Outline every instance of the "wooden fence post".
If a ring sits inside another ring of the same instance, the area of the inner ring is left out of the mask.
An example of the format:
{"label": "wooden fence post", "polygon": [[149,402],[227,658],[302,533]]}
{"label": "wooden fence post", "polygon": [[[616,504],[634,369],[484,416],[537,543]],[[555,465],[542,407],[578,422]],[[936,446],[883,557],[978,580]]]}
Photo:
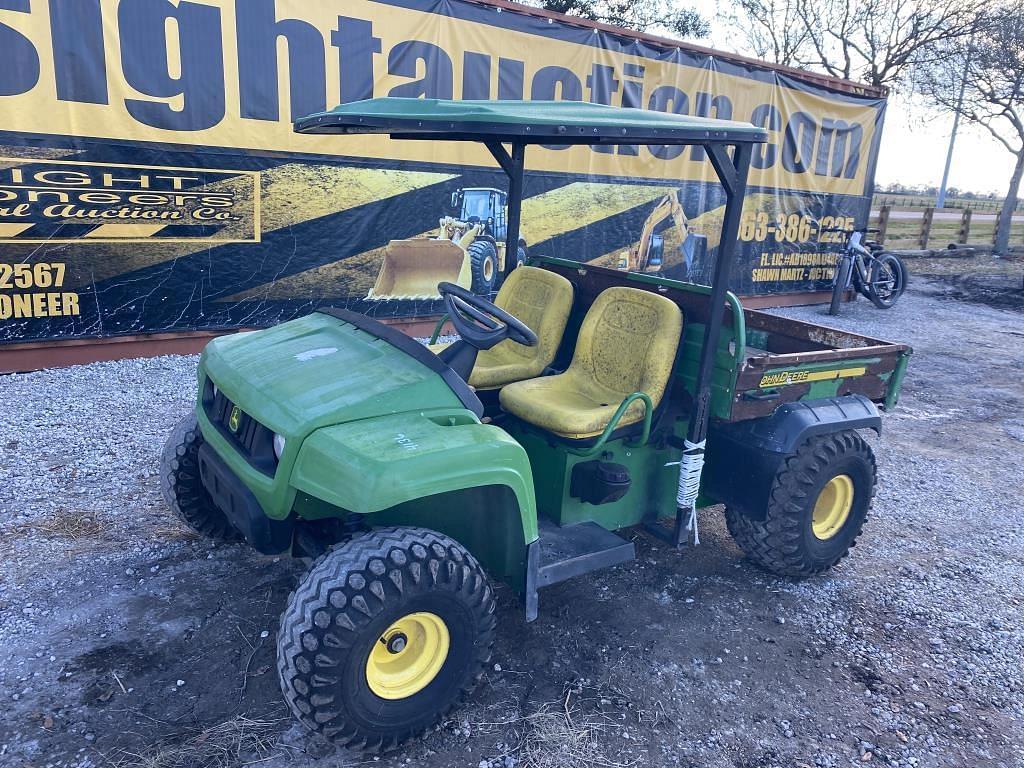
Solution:
{"label": "wooden fence post", "polygon": [[970,231],[972,216],[972,210],[966,207],[962,212],[961,224],[960,226],[957,243],[961,244],[967,244]]}
{"label": "wooden fence post", "polygon": [[919,241],[919,247],[923,250],[927,249],[931,230],[934,212],[934,208],[928,208],[924,209],[921,230]]}
{"label": "wooden fence post", "polygon": [[891,209],[889,205],[881,205],[879,212],[877,242],[884,245],[887,232],[887,228]]}

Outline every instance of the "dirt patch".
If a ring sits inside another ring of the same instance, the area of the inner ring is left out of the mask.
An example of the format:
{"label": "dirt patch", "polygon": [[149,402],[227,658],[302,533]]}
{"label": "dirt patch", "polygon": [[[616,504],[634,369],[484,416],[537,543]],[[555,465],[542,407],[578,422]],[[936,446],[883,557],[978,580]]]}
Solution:
{"label": "dirt patch", "polygon": [[978,304],[982,304],[999,309],[1024,311],[1024,270],[1019,274],[968,273],[956,276],[937,276],[932,279],[943,289],[937,294],[944,298]]}
{"label": "dirt patch", "polygon": [[998,259],[988,254],[981,254],[968,258],[926,258],[905,260],[913,281],[923,279],[928,285],[923,289],[941,298],[986,305],[998,309],[1024,311],[1024,254]]}
{"label": "dirt patch", "polygon": [[[439,728],[375,765],[441,767],[679,766],[708,768],[829,768],[868,764],[914,768],[1005,768],[1024,764],[1024,692],[1019,677],[1024,648],[1024,514],[1018,497],[1024,474],[1021,314],[939,298],[944,286],[918,278],[895,308],[883,312],[859,300],[831,319],[820,306],[785,311],[803,319],[911,343],[915,348],[899,409],[885,416],[883,439],[869,438],[878,458],[881,479],[871,519],[854,553],[828,575],[800,582],[774,578],[749,564],[728,536],[718,507],[701,512],[701,546],[678,552],[637,532],[635,563],[545,589],[536,623],[524,624],[522,607],[507,589],[498,588],[498,636],[493,661],[479,690]],[[189,536],[171,520],[160,499],[156,469],[162,437],[191,405],[195,358],[160,358],[0,378],[0,431],[20,443],[0,455],[0,653],[0,766],[15,768],[164,768],[244,766],[331,768],[362,764],[366,758],[336,750],[292,722],[282,702],[274,668],[277,619],[306,565],[257,555],[243,545],[217,545]],[[76,510],[102,528],[76,537],[47,531],[59,510]]]}

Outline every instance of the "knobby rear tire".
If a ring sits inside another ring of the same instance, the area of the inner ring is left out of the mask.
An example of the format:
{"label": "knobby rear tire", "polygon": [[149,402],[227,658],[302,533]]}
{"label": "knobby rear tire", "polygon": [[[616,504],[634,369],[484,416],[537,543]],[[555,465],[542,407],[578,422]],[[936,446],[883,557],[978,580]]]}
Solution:
{"label": "knobby rear tire", "polygon": [[[801,445],[795,453],[784,461],[773,482],[763,520],[731,506],[726,509],[727,526],[733,538],[752,561],[775,574],[794,577],[804,577],[827,571],[847,555],[861,533],[869,512],[876,485],[876,463],[870,447],[856,431],[846,431],[812,437]],[[812,528],[813,508],[824,485],[838,474],[847,474],[853,480],[854,496],[849,515],[841,528],[829,539],[817,539]]]}
{"label": "knobby rear tire", "polygon": [[[891,308],[905,291],[907,282],[907,271],[905,265],[899,257],[892,253],[884,252],[876,255],[871,264],[868,283],[866,287],[866,293],[868,297],[876,307],[883,309]],[[896,284],[888,295],[883,296],[876,289],[876,282],[880,277],[880,272],[887,266]]]}

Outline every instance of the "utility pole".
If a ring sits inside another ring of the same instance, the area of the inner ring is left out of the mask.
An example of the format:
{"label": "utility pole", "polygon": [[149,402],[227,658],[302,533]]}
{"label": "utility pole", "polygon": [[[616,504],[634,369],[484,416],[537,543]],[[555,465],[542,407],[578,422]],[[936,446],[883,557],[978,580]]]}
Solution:
{"label": "utility pole", "polygon": [[960,117],[963,102],[970,63],[970,57],[973,41],[973,36],[968,44],[965,67],[954,114],[954,120],[951,132],[944,169],[936,204],[937,209],[945,208],[946,195],[948,179]]}

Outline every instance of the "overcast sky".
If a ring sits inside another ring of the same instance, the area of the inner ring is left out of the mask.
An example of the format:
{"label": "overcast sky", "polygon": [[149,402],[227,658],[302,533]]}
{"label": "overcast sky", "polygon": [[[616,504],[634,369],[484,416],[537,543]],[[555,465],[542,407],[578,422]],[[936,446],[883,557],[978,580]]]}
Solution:
{"label": "overcast sky", "polygon": [[[931,112],[898,96],[892,96],[889,101],[876,179],[878,183],[901,182],[907,184],[939,185],[953,121],[952,115]],[[994,191],[1001,196],[1005,194],[1012,170],[1013,156],[984,129],[961,122],[955,145],[949,180],[949,186],[984,193]]]}
{"label": "overcast sky", "polygon": [[[934,113],[899,96],[891,96],[889,100],[876,179],[879,184],[897,182],[909,185],[936,185],[940,183],[952,125],[952,115]],[[985,193],[994,191],[1003,196],[1009,182],[1013,158],[1006,149],[981,128],[967,125],[961,122],[950,172],[949,186]],[[723,4],[720,0],[684,0],[683,4],[694,7],[713,23],[710,39],[696,42],[721,50],[744,53],[743,44],[721,11]]]}

